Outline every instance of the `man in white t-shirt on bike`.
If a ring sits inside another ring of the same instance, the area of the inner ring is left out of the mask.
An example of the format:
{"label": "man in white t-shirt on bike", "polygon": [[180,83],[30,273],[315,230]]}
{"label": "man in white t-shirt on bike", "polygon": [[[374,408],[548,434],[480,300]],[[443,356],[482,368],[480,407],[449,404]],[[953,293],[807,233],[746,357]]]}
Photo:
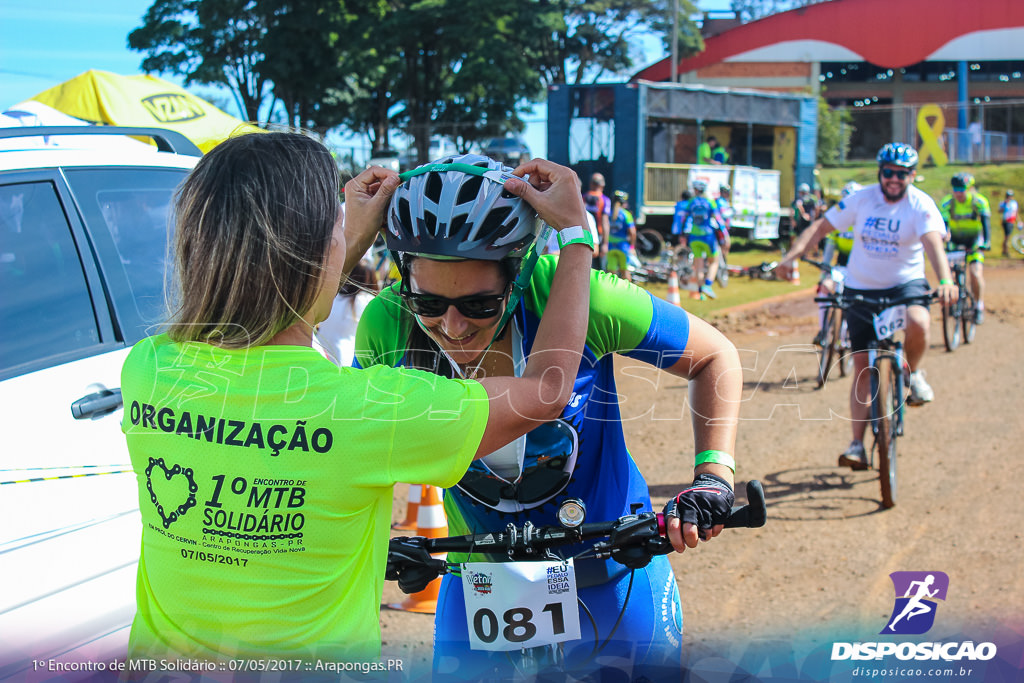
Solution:
{"label": "man in white t-shirt on bike", "polygon": [[[957,294],[943,248],[944,223],[937,205],[927,194],[913,186],[919,156],[914,148],[902,143],[888,143],[877,154],[879,183],[865,188],[843,199],[799,236],[780,264],[787,266],[811,245],[816,244],[838,226],[853,225],[854,241],[847,266],[845,294],[894,299],[927,294],[931,289],[925,275],[924,254],[928,257],[940,283],[935,289],[942,306],[956,301]],[[862,471],[868,467],[863,440],[870,409],[870,378],[866,372],[868,342],[877,339],[870,312],[851,308],[846,316],[854,358],[854,379],[850,396],[852,441],[839,458],[839,465]],[[929,340],[930,316],[926,305],[907,306],[907,322],[904,342],[906,358],[911,370],[908,405],[921,405],[933,400],[933,392],[920,368]]]}

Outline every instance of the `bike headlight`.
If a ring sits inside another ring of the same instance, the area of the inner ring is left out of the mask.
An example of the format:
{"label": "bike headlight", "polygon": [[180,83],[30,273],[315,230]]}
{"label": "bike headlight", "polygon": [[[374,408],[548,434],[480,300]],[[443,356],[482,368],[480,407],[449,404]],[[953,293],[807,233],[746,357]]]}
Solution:
{"label": "bike headlight", "polygon": [[586,513],[584,502],[576,498],[570,498],[561,503],[557,514],[557,518],[560,524],[566,528],[575,528],[579,526],[584,522]]}

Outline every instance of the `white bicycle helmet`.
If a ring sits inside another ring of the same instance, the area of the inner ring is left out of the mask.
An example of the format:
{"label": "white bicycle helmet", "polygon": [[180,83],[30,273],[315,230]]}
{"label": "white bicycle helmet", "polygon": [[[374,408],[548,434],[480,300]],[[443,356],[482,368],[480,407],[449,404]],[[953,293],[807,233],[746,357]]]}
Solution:
{"label": "white bicycle helmet", "polygon": [[863,189],[861,184],[860,184],[855,181],[850,181],[844,186],[840,195],[844,198],[850,195]]}
{"label": "white bicycle helmet", "polygon": [[540,222],[536,213],[526,201],[504,190],[503,183],[514,170],[486,156],[467,154],[445,158],[419,167],[402,175],[404,182],[393,195],[387,215],[386,241],[389,249],[396,252],[457,259],[498,260],[523,257],[540,233]]}

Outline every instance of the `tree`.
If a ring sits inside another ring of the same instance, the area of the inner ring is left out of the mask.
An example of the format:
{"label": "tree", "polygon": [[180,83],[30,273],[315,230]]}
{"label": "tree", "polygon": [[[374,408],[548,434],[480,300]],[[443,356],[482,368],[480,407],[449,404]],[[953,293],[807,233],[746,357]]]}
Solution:
{"label": "tree", "polygon": [[313,129],[322,135],[344,121],[346,112],[351,107],[358,90],[348,76],[342,39],[354,18],[346,13],[344,4],[340,1],[311,3],[298,0],[261,0],[261,6],[267,17],[267,30],[259,44],[265,56],[261,73],[272,82],[274,95],[280,101],[289,126]]}
{"label": "tree", "polygon": [[248,121],[260,121],[260,110],[270,112],[273,106],[272,84],[262,71],[264,63],[261,41],[266,31],[266,18],[256,0],[156,0],[146,13],[143,26],[131,32],[127,38],[130,49],[148,53],[141,66],[144,71],[179,75],[184,77],[186,86],[193,83],[226,85],[235,96],[240,109]]}
{"label": "tree", "polygon": [[849,149],[851,137],[855,129],[852,123],[852,113],[846,109],[834,109],[830,107],[824,97],[819,94],[818,103],[818,126],[817,163],[824,165],[834,165],[846,160]]}
{"label": "tree", "polygon": [[782,12],[831,0],[732,0],[731,5],[734,12],[744,21],[751,21]]}
{"label": "tree", "polygon": [[[546,0],[535,4],[533,34],[539,36],[534,56],[538,70],[546,84],[595,82],[605,74],[627,71],[635,65],[629,47],[635,43],[641,33],[649,30],[663,35],[665,46],[671,45],[673,0]],[[679,26],[681,57],[692,55],[704,48],[699,30],[690,18],[697,10],[690,0],[680,0]]]}

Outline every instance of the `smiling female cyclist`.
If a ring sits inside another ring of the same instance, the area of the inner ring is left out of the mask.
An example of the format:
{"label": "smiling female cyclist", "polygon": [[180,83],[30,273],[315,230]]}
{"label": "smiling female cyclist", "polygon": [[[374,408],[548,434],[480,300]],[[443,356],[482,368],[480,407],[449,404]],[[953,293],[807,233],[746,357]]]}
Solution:
{"label": "smiling female cyclist", "polygon": [[[615,387],[614,354],[657,367],[690,381],[690,409],[696,454],[680,454],[678,475],[669,475],[672,481],[695,481],[670,502],[669,536],[677,552],[698,546],[698,527],[716,537],[733,501],[733,458],[742,380],[738,354],[730,342],[707,323],[606,272],[591,272],[587,344],[572,396],[559,417],[479,460],[444,498],[450,534],[504,530],[508,524],[556,525],[556,506],[569,497],[583,500],[590,521],[607,521],[651,506],[647,484],[626,448]],[[448,377],[516,377],[538,359],[537,326],[551,317],[559,296],[549,287],[559,256],[532,257],[519,237],[534,215],[527,205],[478,173],[508,170],[487,157],[465,155],[415,169],[392,198],[386,233],[389,247],[400,255],[402,281],[384,292],[366,309],[357,333],[356,360],[363,367],[384,364],[414,366]],[[633,679],[679,674],[682,616],[677,586],[667,557],[661,556],[634,572],[611,560],[583,559],[574,564],[581,609],[565,618],[579,620],[581,638],[564,644],[565,666],[578,672],[615,658]],[[461,580],[444,576],[435,622],[434,667],[438,674],[470,681],[509,675],[515,655],[472,649]],[[508,558],[473,555],[471,561],[507,562]]]}

